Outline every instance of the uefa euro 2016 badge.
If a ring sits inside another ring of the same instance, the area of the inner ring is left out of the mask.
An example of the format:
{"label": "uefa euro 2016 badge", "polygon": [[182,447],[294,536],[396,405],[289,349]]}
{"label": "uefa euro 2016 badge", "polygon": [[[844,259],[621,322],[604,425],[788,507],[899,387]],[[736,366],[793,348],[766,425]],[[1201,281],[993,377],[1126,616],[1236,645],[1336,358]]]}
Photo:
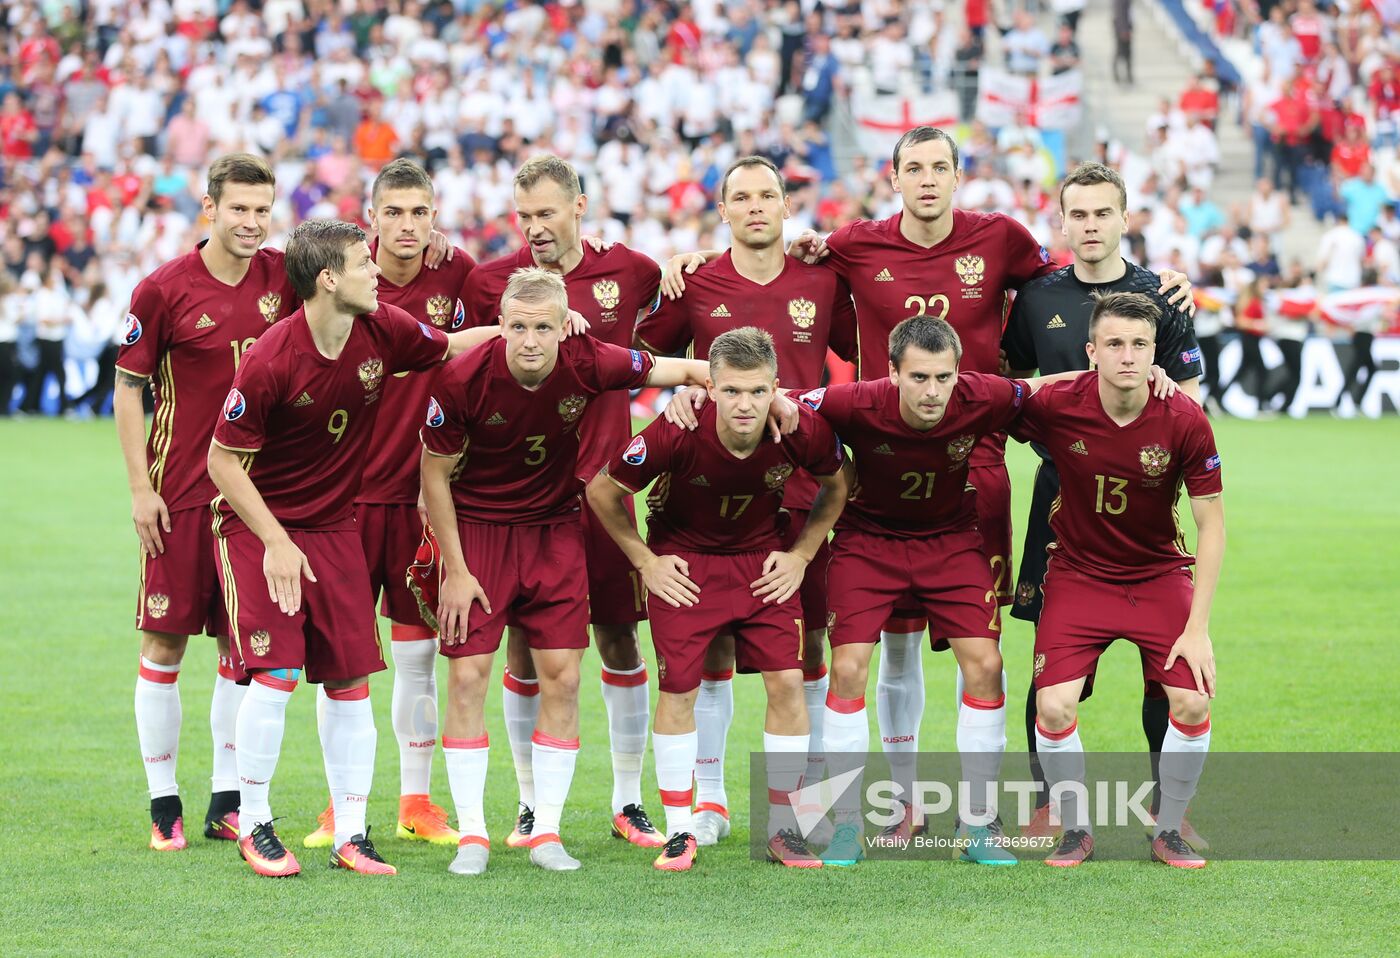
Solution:
{"label": "uefa euro 2016 badge", "polygon": [[440,328],[446,326],[452,311],[452,301],[449,297],[439,294],[428,299],[425,304],[428,317],[433,325]]}
{"label": "uefa euro 2016 badge", "polygon": [[630,465],[639,466],[645,462],[647,455],[647,446],[643,436],[638,435],[632,439],[622,457],[624,462]]}

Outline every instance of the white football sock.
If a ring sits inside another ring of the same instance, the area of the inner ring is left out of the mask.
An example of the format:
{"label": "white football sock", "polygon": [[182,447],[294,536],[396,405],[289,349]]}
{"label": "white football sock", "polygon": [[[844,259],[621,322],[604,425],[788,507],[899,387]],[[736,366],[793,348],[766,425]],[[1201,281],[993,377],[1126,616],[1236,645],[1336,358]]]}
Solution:
{"label": "white football sock", "polygon": [[517,678],[506,669],[503,680],[503,713],[507,736],[512,753],[514,770],[517,780],[520,805],[533,809],[535,805],[535,789],[532,762],[532,738],[539,711],[539,679],[528,680]]}
{"label": "white football sock", "polygon": [[[401,795],[429,795],[431,771],[438,724],[435,667],[437,655],[437,641],[431,638],[408,639],[393,639],[390,644],[394,668],[391,714],[392,725],[399,748]],[[402,627],[395,622],[392,628],[397,633]]]}
{"label": "white football sock", "polygon": [[924,633],[895,633],[881,632],[881,645],[876,688],[877,722],[885,752],[918,752],[918,739],[925,701],[922,649]]}
{"label": "white football sock", "polygon": [[334,847],[339,848],[353,837],[366,834],[367,803],[372,784],[377,738],[367,684],[353,689],[328,690],[321,739],[324,763],[334,814]]}
{"label": "white football sock", "polygon": [[247,687],[236,683],[231,677],[234,673],[230,662],[221,657],[218,672],[215,679],[210,709],[210,723],[213,754],[211,784],[211,792],[237,791],[239,787],[235,743],[237,717]]}
{"label": "white football sock", "polygon": [[1209,715],[1204,722],[1196,726],[1184,726],[1171,716],[1163,743],[1159,765],[1159,777],[1161,793],[1157,818],[1157,833],[1174,830],[1179,832],[1188,803],[1196,791],[1209,748],[1211,733]]}
{"label": "white football sock", "polygon": [[819,669],[811,673],[804,673],[804,702],[809,721],[810,736],[807,766],[803,778],[803,784],[813,784],[823,780],[825,773],[825,759],[823,751],[823,725],[826,698],[829,688],[829,675],[824,663]]}
{"label": "white football sock", "polygon": [[692,804],[694,795],[693,782],[698,743],[697,731],[669,735],[653,731],[652,739],[658,788],[665,815],[666,834],[668,838],[683,832],[693,832]]}
{"label": "white football sock", "polygon": [[810,735],[776,735],[765,731],[763,736],[769,804],[768,836],[771,840],[781,830],[797,831],[798,827],[791,803],[791,793],[798,789],[807,764],[807,755],[810,745]]}
{"label": "white football sock", "polygon": [[694,773],[697,807],[702,804],[712,804],[728,809],[724,772],[727,737],[734,716],[734,701],[732,683],[733,671],[702,678],[694,708],[697,736],[697,757]]}
{"label": "white football sock", "polygon": [[956,741],[960,756],[962,779],[968,786],[968,806],[963,809],[960,795],[960,818],[966,823],[976,825],[988,824],[997,811],[995,789],[1006,744],[1006,719],[1005,694],[993,703],[964,695],[957,722]]}
{"label": "white football sock", "polygon": [[[823,728],[825,747],[831,763],[828,773],[829,780],[863,765],[870,746],[870,733],[864,697],[848,700],[842,699],[829,691],[824,709]],[[854,785],[847,787],[834,805],[834,819],[839,822],[857,822],[860,814],[861,780],[857,779]]]}
{"label": "white football sock", "polygon": [[563,809],[570,789],[576,766],[579,748],[579,739],[566,740],[555,738],[536,731],[532,742],[532,761],[536,776],[536,793],[535,822],[532,835],[532,842],[542,836],[559,835]]}
{"label": "white football sock", "polygon": [[484,793],[489,757],[489,740],[486,735],[473,739],[443,738],[443,749],[449,784],[458,820],[458,830],[463,837],[469,836],[488,837],[484,814]]}
{"label": "white football sock", "polygon": [[641,785],[643,758],[648,730],[649,702],[646,667],[643,663],[632,670],[616,670],[602,667],[601,688],[608,718],[613,777],[612,811],[616,816],[626,805],[642,805]]}
{"label": "white football sock", "polygon": [[255,825],[272,821],[269,796],[271,779],[276,770],[285,727],[285,712],[296,682],[274,678],[258,672],[252,679],[239,710],[236,725],[236,755],[241,796],[239,814],[240,837],[249,837]]}
{"label": "white football sock", "polygon": [[1077,721],[1063,732],[1047,733],[1038,721],[1035,728],[1037,749],[1043,772],[1050,790],[1052,824],[1055,818],[1055,809],[1058,805],[1060,822],[1065,830],[1074,828],[1091,831],[1089,811],[1087,804],[1087,793],[1071,789],[1057,791],[1056,786],[1062,783],[1077,783],[1083,789],[1085,777],[1085,760],[1083,748],[1077,729]]}
{"label": "white football sock", "polygon": [[182,714],[178,685],[179,665],[158,665],[143,656],[140,660],[135,690],[134,705],[139,742],[151,799],[178,795],[176,774]]}
{"label": "white football sock", "polygon": [[[965,682],[963,674],[959,667],[955,672],[956,696],[956,708],[960,711],[962,707],[965,693]],[[1003,697],[1006,693],[1007,689],[1007,677],[1004,668],[1001,674],[1001,686]]]}

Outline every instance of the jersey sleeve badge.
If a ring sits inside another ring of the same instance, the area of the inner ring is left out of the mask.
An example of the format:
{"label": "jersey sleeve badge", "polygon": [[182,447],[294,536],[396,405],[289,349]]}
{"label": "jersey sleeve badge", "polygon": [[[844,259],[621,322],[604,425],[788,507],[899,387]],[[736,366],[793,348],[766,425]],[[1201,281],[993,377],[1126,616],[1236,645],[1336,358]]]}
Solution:
{"label": "jersey sleeve badge", "polygon": [[1214,471],[1220,469],[1221,465],[1221,458],[1218,453],[1207,458],[1204,465],[1206,471]]}
{"label": "jersey sleeve badge", "polygon": [[240,418],[246,412],[246,402],[244,397],[237,388],[232,388],[229,393],[223,406],[223,414],[226,420],[231,422]]}
{"label": "jersey sleeve badge", "polygon": [[123,334],[123,344],[130,347],[140,340],[143,330],[140,320],[133,313],[127,313]]}
{"label": "jersey sleeve badge", "polygon": [[798,401],[815,411],[820,409],[825,397],[826,387],[820,387],[803,393],[798,397]]}
{"label": "jersey sleeve badge", "polygon": [[647,446],[644,437],[639,435],[633,438],[623,454],[623,461],[629,465],[640,466],[645,462],[647,455]]}
{"label": "jersey sleeve badge", "polygon": [[445,420],[444,412],[435,398],[430,397],[427,409],[426,418],[425,422],[428,427],[435,428],[442,426]]}

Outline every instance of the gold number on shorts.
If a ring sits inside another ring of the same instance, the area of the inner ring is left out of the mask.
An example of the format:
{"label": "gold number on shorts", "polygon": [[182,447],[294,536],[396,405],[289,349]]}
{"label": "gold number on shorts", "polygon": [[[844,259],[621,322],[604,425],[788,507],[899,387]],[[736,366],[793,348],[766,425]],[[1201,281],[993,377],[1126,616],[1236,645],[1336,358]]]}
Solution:
{"label": "gold number on shorts", "polygon": [[348,413],[343,409],[336,409],[331,414],[328,421],[327,428],[328,432],[334,436],[333,444],[337,444],[343,436],[348,424]]}
{"label": "gold number on shorts", "polygon": [[990,564],[994,577],[993,592],[996,597],[1008,596],[1010,593],[1009,589],[1003,590],[1003,585],[1010,585],[1006,581],[1007,576],[1006,563],[1006,557],[999,555],[993,555],[990,560]]}
{"label": "gold number on shorts", "polygon": [[639,572],[634,570],[627,573],[632,584],[634,599],[634,611],[640,612],[646,608],[647,593],[645,585]]}
{"label": "gold number on shorts", "polygon": [[[1096,475],[1096,513],[1105,513],[1111,515],[1120,515],[1126,510],[1127,502],[1127,496],[1125,490],[1129,481],[1111,476]],[[1106,482],[1109,486],[1106,501],[1105,490]]]}
{"label": "gold number on shorts", "polygon": [[251,347],[256,340],[253,336],[240,341],[236,339],[229,340],[229,344],[233,353],[234,368],[236,372],[240,363],[242,355]]}
{"label": "gold number on shorts", "polygon": [[[755,497],[751,495],[731,495],[722,496],[720,510],[721,518],[737,519],[744,513]],[[729,511],[731,504],[736,506],[731,515]]]}
{"label": "gold number on shorts", "polygon": [[527,436],[526,440],[529,444],[529,451],[524,460],[526,465],[535,466],[544,462],[547,452],[543,444],[546,438],[544,434],[534,436]]}
{"label": "gold number on shorts", "polygon": [[901,494],[900,498],[907,500],[917,500],[931,498],[937,473],[931,471],[922,473],[910,471],[901,475],[900,481],[910,483]]}
{"label": "gold number on shorts", "polygon": [[919,315],[936,315],[931,311],[937,309],[936,318],[946,319],[950,306],[949,298],[943,294],[936,294],[927,297],[912,295],[907,298],[904,304],[905,310],[916,309]]}

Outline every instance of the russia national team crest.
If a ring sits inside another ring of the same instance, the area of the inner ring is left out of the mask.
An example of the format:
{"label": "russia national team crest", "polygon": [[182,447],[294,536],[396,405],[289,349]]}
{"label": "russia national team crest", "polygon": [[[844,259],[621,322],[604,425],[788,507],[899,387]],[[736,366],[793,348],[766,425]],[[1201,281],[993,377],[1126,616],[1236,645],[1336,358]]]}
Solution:
{"label": "russia national team crest", "polygon": [[1140,461],[1144,471],[1149,477],[1155,478],[1161,476],[1167,471],[1171,458],[1170,453],[1159,445],[1154,444],[1144,447],[1140,452]]}
{"label": "russia national team crest", "polygon": [[803,298],[799,298],[790,301],[788,305],[788,312],[793,321],[794,325],[801,329],[808,329],[814,324],[816,311],[815,304],[810,300]]}
{"label": "russia national team crest", "polygon": [[382,359],[375,357],[366,360],[360,364],[357,371],[359,379],[367,393],[375,391],[381,383],[384,375],[384,368]]}
{"label": "russia national team crest", "polygon": [[1046,657],[1045,653],[1035,654],[1033,666],[1033,678],[1038,678],[1042,673],[1046,665]]}
{"label": "russia national team crest", "polygon": [[146,611],[149,617],[153,619],[159,619],[164,617],[167,613],[169,608],[170,600],[169,596],[165,594],[150,594],[146,600]]}
{"label": "russia national team crest", "polygon": [[140,340],[143,330],[142,325],[138,318],[132,313],[128,313],[126,319],[123,331],[123,344],[129,346],[133,345]]}
{"label": "russia national team crest", "polygon": [[769,490],[775,490],[782,487],[793,471],[793,466],[788,463],[781,463],[768,469],[764,476],[764,482]]}
{"label": "russia national team crest", "polygon": [[223,414],[226,420],[231,422],[236,420],[242,416],[246,410],[246,402],[244,397],[237,388],[232,388],[229,393],[223,406]]}
{"label": "russia national team crest", "polygon": [[443,425],[445,418],[443,411],[438,402],[434,397],[430,397],[425,420],[427,426],[433,428],[437,428]]}
{"label": "russia national team crest", "polygon": [[645,462],[647,455],[647,446],[643,435],[634,437],[624,452],[623,461],[629,465],[640,466]]}
{"label": "russia national team crest", "polygon": [[270,324],[276,322],[281,308],[282,299],[279,293],[273,292],[268,292],[258,299],[258,308],[265,321]]}
{"label": "russia national team crest", "polygon": [[426,309],[429,320],[436,327],[440,328],[447,325],[452,309],[452,301],[449,297],[440,294],[429,298],[426,303]]}
{"label": "russia national team crest", "polygon": [[253,632],[249,637],[249,643],[251,652],[255,655],[261,657],[267,655],[270,649],[270,635],[268,631],[259,629]]}
{"label": "russia national team crest", "polygon": [[983,282],[985,271],[985,263],[983,257],[979,255],[966,255],[956,259],[954,265],[957,276],[964,287],[963,294],[963,299],[973,299],[981,297],[981,291],[975,288]]}
{"label": "russia national team crest", "polygon": [[606,311],[615,310],[620,302],[619,284],[613,280],[599,280],[592,285],[592,293],[600,308]]}
{"label": "russia national team crest", "polygon": [[1019,606],[1027,606],[1034,600],[1035,596],[1036,586],[1030,582],[1023,582],[1017,587],[1016,604]]}
{"label": "russia national team crest", "polygon": [[955,439],[948,444],[946,451],[949,458],[956,463],[960,463],[966,459],[975,445],[976,437],[970,434]]}
{"label": "russia national team crest", "polygon": [[566,424],[572,424],[580,418],[587,404],[587,398],[576,394],[568,396],[561,400],[557,408],[559,414]]}

